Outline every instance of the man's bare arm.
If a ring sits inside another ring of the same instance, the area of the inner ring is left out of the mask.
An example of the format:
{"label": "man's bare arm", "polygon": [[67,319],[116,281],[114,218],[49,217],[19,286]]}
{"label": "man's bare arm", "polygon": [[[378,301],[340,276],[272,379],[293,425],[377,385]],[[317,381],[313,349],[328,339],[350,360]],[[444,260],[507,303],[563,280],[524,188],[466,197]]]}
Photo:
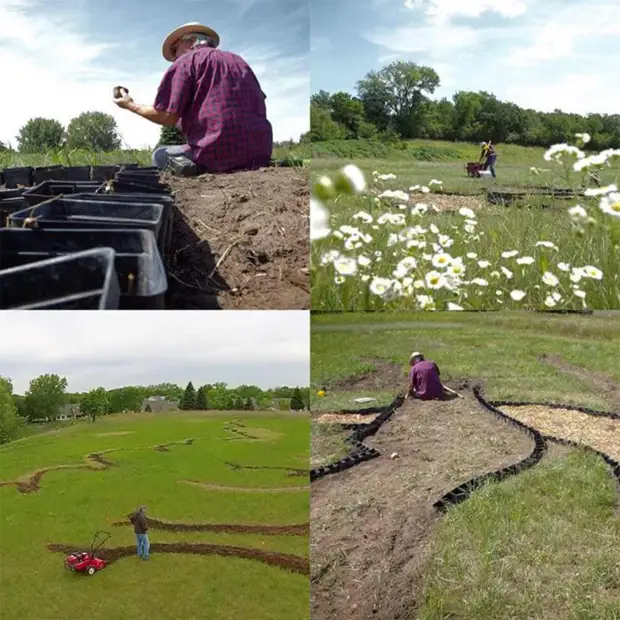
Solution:
{"label": "man's bare arm", "polygon": [[156,110],[153,106],[149,105],[139,104],[132,101],[127,107],[128,110],[156,124],[164,126],[176,126],[179,119],[177,115],[173,113]]}

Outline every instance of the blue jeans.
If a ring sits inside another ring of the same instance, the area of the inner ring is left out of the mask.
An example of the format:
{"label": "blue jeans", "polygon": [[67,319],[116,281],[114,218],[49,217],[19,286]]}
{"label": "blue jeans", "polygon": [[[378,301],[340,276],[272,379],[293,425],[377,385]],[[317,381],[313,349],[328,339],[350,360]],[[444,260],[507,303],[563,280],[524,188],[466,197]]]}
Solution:
{"label": "blue jeans", "polygon": [[187,145],[177,145],[169,146],[161,145],[152,153],[152,165],[162,170],[167,167],[168,160],[168,156],[184,155],[190,159],[189,154],[189,150]]}
{"label": "blue jeans", "polygon": [[493,178],[496,178],[495,164],[496,160],[496,156],[490,156],[487,160],[484,167],[486,169],[488,168],[491,172]]}
{"label": "blue jeans", "polygon": [[148,538],[148,534],[136,534],[137,542],[137,555],[143,559],[143,560],[148,559],[149,555],[150,544]]}

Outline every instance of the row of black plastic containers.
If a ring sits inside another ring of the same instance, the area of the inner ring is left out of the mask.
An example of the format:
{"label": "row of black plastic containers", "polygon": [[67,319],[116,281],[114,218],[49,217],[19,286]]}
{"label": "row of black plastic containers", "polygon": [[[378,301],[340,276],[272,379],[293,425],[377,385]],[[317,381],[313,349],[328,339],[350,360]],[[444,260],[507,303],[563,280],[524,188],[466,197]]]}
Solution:
{"label": "row of black plastic containers", "polygon": [[[0,309],[164,309],[168,284],[166,266],[171,238],[174,204],[169,187],[160,180],[159,169],[124,163],[117,166],[21,168],[4,169],[0,174],[5,188],[0,187]],[[83,175],[86,168],[89,178],[75,181],[76,171]]]}

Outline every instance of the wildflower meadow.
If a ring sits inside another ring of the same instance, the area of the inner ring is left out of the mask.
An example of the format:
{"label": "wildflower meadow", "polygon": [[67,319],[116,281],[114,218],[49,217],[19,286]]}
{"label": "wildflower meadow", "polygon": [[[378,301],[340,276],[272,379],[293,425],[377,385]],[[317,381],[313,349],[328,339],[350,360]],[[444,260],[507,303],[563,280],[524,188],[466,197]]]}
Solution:
{"label": "wildflower meadow", "polygon": [[[539,166],[529,166],[525,190],[541,179],[549,187],[576,187],[575,197],[540,205],[534,192],[522,205],[487,204],[481,193],[472,206],[459,206],[459,197],[444,193],[442,178],[429,178],[425,183],[415,182],[420,176],[420,168],[399,166],[397,174],[387,160],[371,171],[365,163],[352,163],[335,170],[319,170],[315,161],[311,210],[313,310],[324,311],[423,310],[498,310],[503,309],[558,310],[620,309],[620,193],[618,189],[620,149],[608,149],[599,153],[586,153],[590,135],[577,134],[577,145],[555,144],[545,152]],[[593,172],[604,182],[592,187],[585,187]],[[498,185],[493,181],[487,192]]]}

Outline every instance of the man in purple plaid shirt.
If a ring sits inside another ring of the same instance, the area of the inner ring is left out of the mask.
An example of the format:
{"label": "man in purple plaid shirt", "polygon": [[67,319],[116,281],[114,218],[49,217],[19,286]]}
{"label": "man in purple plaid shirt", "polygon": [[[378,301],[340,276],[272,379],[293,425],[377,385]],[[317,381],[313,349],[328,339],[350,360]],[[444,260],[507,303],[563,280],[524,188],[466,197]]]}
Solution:
{"label": "man in purple plaid shirt", "polygon": [[187,144],[180,146],[159,146],[153,154],[153,165],[162,169],[166,167],[169,157],[185,157],[195,164],[197,172],[223,173],[269,166],[273,145],[272,127],[266,116],[265,96],[255,75],[247,63],[238,55],[218,49],[219,37],[215,31],[198,23],[190,23],[176,29],[165,38],[162,51],[165,58],[172,63],[162,80],[153,106],[136,104],[127,94],[113,101],[119,106],[160,125],[176,126],[187,139]]}

